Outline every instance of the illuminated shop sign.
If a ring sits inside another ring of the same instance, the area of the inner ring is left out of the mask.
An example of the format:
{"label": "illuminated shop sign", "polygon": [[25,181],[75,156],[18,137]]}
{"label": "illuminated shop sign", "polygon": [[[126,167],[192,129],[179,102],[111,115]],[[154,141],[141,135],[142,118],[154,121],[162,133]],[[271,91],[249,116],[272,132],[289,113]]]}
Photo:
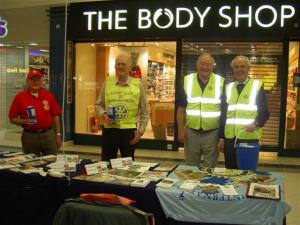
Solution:
{"label": "illuminated shop sign", "polygon": [[127,30],[131,23],[129,23],[127,17],[129,13],[135,14],[137,28],[140,30],[145,29],[151,29],[155,28],[162,29],[167,29],[174,26],[177,29],[183,29],[188,28],[195,23],[199,29],[204,28],[210,25],[208,18],[210,14],[217,15],[218,27],[224,29],[232,27],[239,28],[242,22],[246,23],[246,27],[250,28],[255,25],[262,28],[271,28],[277,26],[283,28],[288,20],[294,17],[296,12],[295,8],[291,5],[281,5],[279,10],[270,5],[262,5],[256,8],[252,6],[248,6],[248,8],[243,7],[243,11],[239,6],[233,6],[225,5],[218,8],[214,8],[210,6],[204,7],[193,7],[189,8],[185,7],[179,7],[174,9],[166,8],[160,8],[153,10],[143,8],[137,9],[134,13],[126,9],[112,10],[105,11],[101,10],[95,11],[91,10],[83,12],[86,30],[91,31],[95,29],[100,31],[105,29],[112,30]]}
{"label": "illuminated shop sign", "polygon": [[87,40],[96,39],[103,40],[141,38],[193,38],[210,40],[215,39],[227,39],[231,41],[234,39],[261,39],[266,38],[274,40],[279,40],[287,36],[292,37],[296,37],[300,35],[300,5],[299,1],[289,0],[256,1],[250,0],[216,0],[212,1],[198,0],[160,0],[142,1],[138,0],[124,1],[116,0],[114,1],[101,1],[85,3],[71,3],[70,10],[70,18],[68,26],[68,38],[75,40]]}
{"label": "illuminated shop sign", "polygon": [[8,32],[7,23],[7,21],[3,20],[0,16],[0,38],[2,38],[6,36]]}

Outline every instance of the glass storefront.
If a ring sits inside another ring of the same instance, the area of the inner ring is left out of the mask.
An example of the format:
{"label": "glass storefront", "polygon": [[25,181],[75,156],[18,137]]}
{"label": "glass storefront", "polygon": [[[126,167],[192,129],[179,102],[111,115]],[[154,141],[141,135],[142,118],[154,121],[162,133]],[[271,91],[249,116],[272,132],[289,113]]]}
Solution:
{"label": "glass storefront", "polygon": [[281,90],[279,80],[281,73],[281,69],[283,61],[283,44],[274,42],[220,42],[216,43],[208,42],[196,42],[184,41],[182,53],[182,75],[195,71],[196,62],[197,58],[201,52],[209,52],[214,56],[216,63],[214,70],[214,72],[225,77],[226,83],[233,81],[232,75],[232,71],[230,64],[233,58],[237,55],[244,55],[248,56],[251,62],[250,77],[262,81],[267,94],[268,106],[270,113],[270,117],[269,119],[263,128],[262,144],[265,146],[269,146],[278,147],[279,143],[279,129],[281,100],[280,102],[281,94]]}
{"label": "glass storefront", "polygon": [[298,140],[300,136],[300,90],[299,86],[295,84],[296,75],[299,71],[299,58],[300,42],[290,42],[289,45],[288,69],[287,98],[286,115],[286,119],[285,148],[292,149],[300,149],[300,143]]}
{"label": "glass storefront", "polygon": [[167,140],[174,140],[174,120],[175,84],[176,46],[176,42],[107,42],[105,43],[76,43],[75,48],[75,133],[101,135],[102,131],[103,121],[96,116],[94,105],[98,97],[102,84],[107,77],[115,75],[114,65],[116,56],[120,54],[126,54],[130,57],[131,72],[141,78],[143,84],[147,94],[148,108],[150,115],[150,119],[143,137],[144,139]]}
{"label": "glass storefront", "polygon": [[[13,142],[19,143],[22,128],[14,125],[9,122],[8,113],[11,103],[15,95],[26,88],[26,75],[29,70],[34,69],[40,70],[43,75],[45,88],[49,88],[49,22],[46,11],[47,7],[32,7],[30,8],[24,8],[0,10],[0,86],[0,144],[9,144]],[[5,21],[5,27],[6,35],[3,37],[3,21]]]}

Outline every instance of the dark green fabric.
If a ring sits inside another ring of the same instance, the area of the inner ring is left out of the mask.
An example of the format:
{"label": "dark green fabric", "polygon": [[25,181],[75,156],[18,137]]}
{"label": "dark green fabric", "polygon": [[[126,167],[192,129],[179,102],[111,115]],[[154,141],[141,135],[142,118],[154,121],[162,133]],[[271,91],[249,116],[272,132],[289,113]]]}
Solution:
{"label": "dark green fabric", "polygon": [[136,214],[132,210],[127,208],[123,206],[115,205],[95,205],[78,202],[66,202],[60,207],[55,216],[54,220],[53,225],[146,225],[146,221],[144,216]]}

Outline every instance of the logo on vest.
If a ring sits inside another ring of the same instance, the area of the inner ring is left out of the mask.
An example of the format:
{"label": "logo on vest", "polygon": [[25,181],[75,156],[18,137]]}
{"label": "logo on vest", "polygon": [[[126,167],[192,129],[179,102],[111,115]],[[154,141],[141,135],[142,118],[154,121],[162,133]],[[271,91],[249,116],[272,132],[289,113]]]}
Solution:
{"label": "logo on vest", "polygon": [[126,119],[128,115],[128,111],[126,106],[122,105],[117,105],[115,109],[116,116],[118,120]]}

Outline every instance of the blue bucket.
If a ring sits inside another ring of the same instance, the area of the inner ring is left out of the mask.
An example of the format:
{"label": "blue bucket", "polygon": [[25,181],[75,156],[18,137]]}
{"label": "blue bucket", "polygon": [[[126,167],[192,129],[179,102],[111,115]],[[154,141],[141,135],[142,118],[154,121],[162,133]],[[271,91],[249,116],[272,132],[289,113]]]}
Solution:
{"label": "blue bucket", "polygon": [[260,143],[237,143],[236,146],[237,160],[238,168],[242,170],[253,170],[255,171],[257,167],[259,154],[260,148],[261,147]]}

